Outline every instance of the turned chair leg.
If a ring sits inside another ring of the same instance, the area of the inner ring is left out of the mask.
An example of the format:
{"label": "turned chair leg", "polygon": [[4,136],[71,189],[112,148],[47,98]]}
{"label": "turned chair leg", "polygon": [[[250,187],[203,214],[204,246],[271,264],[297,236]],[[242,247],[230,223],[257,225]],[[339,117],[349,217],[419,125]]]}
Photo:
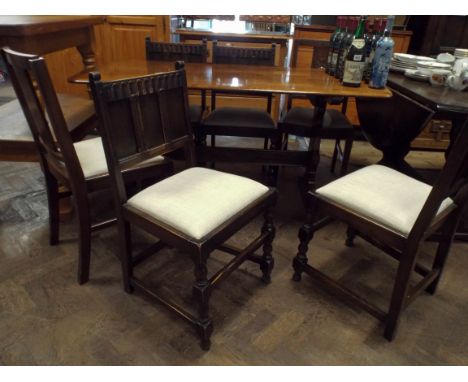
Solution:
{"label": "turned chair leg", "polygon": [[122,218],[118,219],[119,247],[120,258],[121,264],[123,284],[125,292],[129,293],[129,294],[133,293],[133,287],[130,281],[133,274],[132,246],[131,232],[131,228],[129,223]]}
{"label": "turned chair leg", "polygon": [[[216,136],[212,134],[211,137],[211,147],[215,147],[216,143]],[[211,168],[214,169],[215,167],[215,162],[213,162],[215,161],[211,162]]]}
{"label": "turned chair leg", "polygon": [[307,254],[309,242],[312,240],[314,233],[311,224],[304,224],[299,231],[298,237],[300,242],[298,248],[298,252],[296,256],[293,260],[293,266],[294,270],[293,279],[294,281],[299,282],[302,277],[302,273],[308,262]]}
{"label": "turned chair leg", "polygon": [[335,142],[333,154],[330,168],[330,172],[334,172],[338,155],[339,151],[340,140],[336,138]]}
{"label": "turned chair leg", "polygon": [[346,233],[347,237],[345,243],[345,245],[348,247],[353,247],[354,245],[354,240],[357,234],[357,231],[353,228],[350,226],[348,226]]}
{"label": "turned chair leg", "polygon": [[91,242],[91,218],[90,218],[88,201],[86,195],[81,195],[79,196],[75,194],[75,197],[77,206],[79,230],[79,250],[78,273],[78,284],[85,284],[89,279],[90,262]]}
{"label": "turned chair leg", "polygon": [[209,350],[211,345],[210,339],[213,329],[213,323],[209,313],[209,301],[211,294],[211,290],[210,285],[207,279],[207,275],[206,256],[200,255],[195,264],[195,276],[196,280],[192,288],[193,295],[198,304],[198,318],[197,327],[201,342],[201,346],[203,350]]}
{"label": "turned chair leg", "polygon": [[[193,124],[195,133],[194,135],[195,137],[195,145],[199,147],[206,147],[207,145],[207,135],[202,132],[200,128],[199,124]],[[206,162],[197,160],[197,165],[202,166],[206,166]]]}
{"label": "turned chair leg", "polygon": [[49,241],[50,245],[54,245],[58,244],[59,240],[59,198],[60,200],[59,191],[59,186],[57,180],[50,174],[45,174],[47,195],[48,199],[49,219]]}
{"label": "turned chair leg", "polygon": [[344,176],[347,172],[351,152],[354,138],[352,134],[350,137],[346,138],[342,160],[342,164],[340,172],[340,176]]}
{"label": "turned chair leg", "polygon": [[271,273],[274,266],[274,259],[272,255],[272,243],[274,239],[275,235],[275,228],[273,222],[273,214],[271,207],[266,210],[264,224],[261,230],[262,234],[269,233],[263,245],[263,250],[262,263],[260,264],[260,268],[262,272],[262,281],[267,284],[271,282]]}

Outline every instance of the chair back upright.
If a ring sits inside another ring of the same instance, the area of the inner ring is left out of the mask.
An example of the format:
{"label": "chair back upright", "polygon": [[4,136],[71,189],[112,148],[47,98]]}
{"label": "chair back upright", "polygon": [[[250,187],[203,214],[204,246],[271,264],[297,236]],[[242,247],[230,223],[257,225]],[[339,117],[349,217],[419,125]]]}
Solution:
{"label": "chair back upright", "polygon": [[327,64],[329,48],[329,42],[321,40],[299,39],[294,39],[291,57],[291,61],[290,66],[295,68],[298,64],[298,59],[299,51],[301,47],[305,47],[312,48],[312,59],[310,65],[311,68],[325,68]]}
{"label": "chair back upright", "polygon": [[172,61],[181,61],[195,63],[205,63],[208,55],[207,46],[207,40],[203,39],[201,44],[188,44],[178,43],[156,42],[151,41],[150,37],[145,37],[146,59],[149,60]]}
{"label": "chair back upright", "polygon": [[433,220],[442,202],[449,197],[453,200],[456,206],[457,217],[450,214],[448,216],[443,214],[439,220],[448,218],[459,218],[465,207],[468,199],[468,118],[467,118],[455,141],[444,166],[437,179],[410,233],[409,238],[413,238],[417,240],[427,235],[427,230],[434,224]]}
{"label": "chair back upright", "polygon": [[[299,63],[298,59],[301,48],[305,47],[312,50],[312,58],[310,62],[310,67],[314,69],[325,69],[328,59],[329,45],[329,41],[322,40],[300,39],[294,39],[291,55],[290,67],[297,67]],[[334,105],[342,105],[341,110],[342,114],[346,114],[348,99],[345,97],[335,97],[337,96],[329,98],[328,103]],[[291,110],[293,99],[304,99],[304,96],[293,96],[289,95],[287,102],[287,110]],[[314,99],[310,97],[309,98],[314,104]]]}
{"label": "chair back upright", "polygon": [[[13,83],[14,88],[30,128],[41,158],[41,165],[47,167],[59,176],[63,173],[64,165],[68,174],[72,174],[75,179],[84,181],[84,177],[67,125],[44,59],[36,55],[23,54],[4,47],[2,54]],[[68,179],[73,178],[68,175]]]}
{"label": "chair back upright", "polygon": [[[212,64],[219,64],[244,65],[250,65],[275,66],[275,60],[276,44],[272,44],[270,48],[249,48],[225,46],[219,46],[215,39],[212,46]],[[265,98],[267,98],[267,112],[271,115],[272,103],[272,94],[266,94],[253,91],[241,92],[234,90],[211,90],[211,110],[216,110],[216,94],[238,94],[243,96],[250,95]]]}
{"label": "chair back upright", "polygon": [[274,66],[275,60],[276,44],[272,44],[270,48],[248,48],[242,47],[220,46],[218,45],[217,41],[213,41],[212,54],[212,62],[215,64],[249,65]]}
{"label": "chair back upright", "polygon": [[186,77],[183,62],[176,62],[176,70],[171,72],[113,81],[101,81],[100,73],[90,73],[89,77],[104,146],[109,172],[115,184],[120,202],[124,203],[127,199],[122,173],[127,168],[153,157],[166,154],[181,148],[185,150],[186,163],[188,167],[194,166],[194,158],[193,135],[189,117],[189,112]]}

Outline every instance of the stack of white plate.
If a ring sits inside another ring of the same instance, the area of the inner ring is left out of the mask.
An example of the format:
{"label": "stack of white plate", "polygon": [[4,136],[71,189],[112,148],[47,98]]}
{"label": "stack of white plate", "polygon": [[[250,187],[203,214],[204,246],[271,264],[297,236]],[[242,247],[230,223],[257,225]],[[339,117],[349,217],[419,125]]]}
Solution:
{"label": "stack of white plate", "polygon": [[468,58],[468,49],[455,48],[454,56],[458,59]]}
{"label": "stack of white plate", "polygon": [[404,75],[409,78],[421,81],[428,81],[430,76],[417,70],[412,69],[408,69],[404,71]]}
{"label": "stack of white plate", "polygon": [[425,74],[430,75],[432,70],[437,69],[451,70],[452,66],[449,64],[442,63],[438,62],[424,61],[418,61],[417,63],[417,67],[418,71]]}
{"label": "stack of white plate", "polygon": [[412,64],[400,62],[400,61],[393,59],[392,59],[390,67],[390,70],[397,72],[402,72],[402,73],[407,69],[417,69],[417,66]]}
{"label": "stack of white plate", "polygon": [[417,70],[418,62],[422,61],[435,62],[435,59],[429,57],[412,55],[403,53],[395,53],[392,59],[390,69],[393,71],[400,72],[404,73],[406,69],[410,69]]}

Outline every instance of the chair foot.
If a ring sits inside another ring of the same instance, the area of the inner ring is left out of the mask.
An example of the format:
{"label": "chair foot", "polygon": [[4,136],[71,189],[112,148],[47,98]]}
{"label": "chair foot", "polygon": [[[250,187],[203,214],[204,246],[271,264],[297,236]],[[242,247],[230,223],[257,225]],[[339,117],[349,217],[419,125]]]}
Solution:
{"label": "chair foot", "polygon": [[354,240],[357,234],[357,231],[354,229],[348,226],[346,234],[347,234],[347,239],[346,237],[345,245],[348,247],[354,247]]}
{"label": "chair foot", "polygon": [[271,249],[269,253],[268,250],[266,254],[265,253],[262,259],[262,263],[260,264],[260,268],[262,272],[262,283],[263,281],[266,285],[267,284],[271,283],[271,273],[273,269],[275,264],[274,259],[271,255]]}
{"label": "chair foot", "polygon": [[85,273],[81,273],[81,271],[78,276],[78,281],[79,285],[82,285],[88,282],[89,280],[89,272]]}
{"label": "chair foot", "polygon": [[436,279],[424,290],[431,295],[434,295],[437,289],[438,283],[438,279]]}
{"label": "chair foot", "polygon": [[262,282],[266,284],[270,284],[271,282],[271,276],[269,275],[264,275],[266,274],[262,275]]}
{"label": "chair foot", "polygon": [[210,338],[213,331],[213,324],[212,320],[208,320],[208,321],[201,323],[198,324],[198,332],[200,339],[200,345],[202,349],[202,350],[206,351],[210,350],[211,345],[211,341]]}
{"label": "chair foot", "polygon": [[394,325],[388,326],[390,325],[387,325],[384,332],[384,337],[390,342],[392,342],[394,340],[396,333],[396,329]]}
{"label": "chair foot", "polygon": [[132,294],[134,291],[134,287],[131,285],[124,285],[124,291],[129,294]]}
{"label": "chair foot", "polygon": [[293,275],[292,280],[296,282],[300,282],[302,278],[302,272],[295,271]]}

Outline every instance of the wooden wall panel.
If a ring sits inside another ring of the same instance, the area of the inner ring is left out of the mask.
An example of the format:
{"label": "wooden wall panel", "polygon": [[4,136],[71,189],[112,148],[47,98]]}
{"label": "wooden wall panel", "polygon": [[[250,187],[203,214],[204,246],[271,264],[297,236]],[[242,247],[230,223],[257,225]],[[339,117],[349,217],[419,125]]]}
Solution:
{"label": "wooden wall panel", "polygon": [[110,43],[112,52],[111,55],[112,59],[116,61],[130,59],[134,58],[143,59],[146,57],[145,50],[145,38],[148,37],[155,41],[157,35],[155,29],[150,26],[139,26],[117,25],[111,25],[111,39]]}

